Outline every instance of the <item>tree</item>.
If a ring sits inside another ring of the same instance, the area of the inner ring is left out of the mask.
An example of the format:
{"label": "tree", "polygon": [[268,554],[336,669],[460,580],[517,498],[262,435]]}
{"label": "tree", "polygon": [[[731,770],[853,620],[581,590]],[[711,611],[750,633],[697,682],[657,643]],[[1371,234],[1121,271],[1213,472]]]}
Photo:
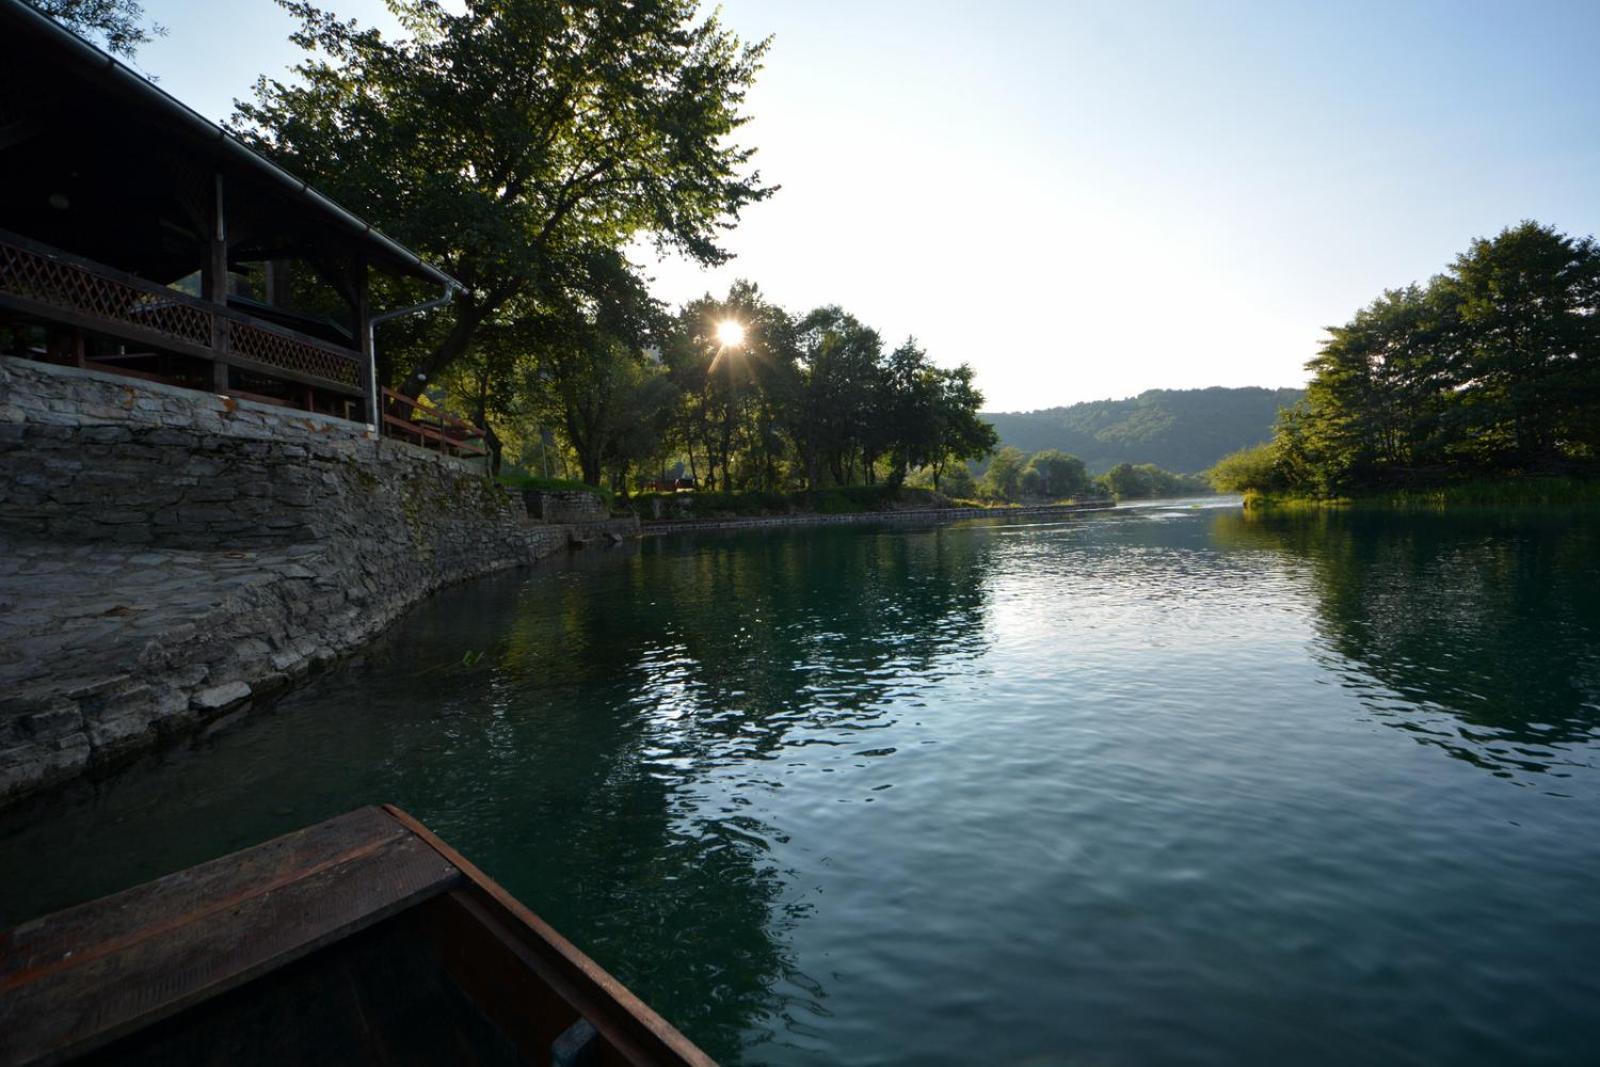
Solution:
{"label": "tree", "polygon": [[1571,239],[1548,227],[1527,220],[1490,240],[1478,239],[1452,266],[1454,290],[1466,336],[1462,385],[1476,440],[1485,446],[1483,459],[1500,465],[1549,467],[1569,442],[1591,430],[1600,392],[1600,248],[1592,238]]}
{"label": "tree", "polygon": [[112,54],[132,59],[141,45],[147,44],[152,38],[165,35],[166,28],[154,22],[146,23],[142,4],[137,0],[26,0],[30,5],[83,37],[101,40]]}
{"label": "tree", "polygon": [[1142,499],[1154,495],[1154,486],[1148,471],[1143,467],[1124,462],[1113,467],[1104,475],[1105,483],[1109,492],[1118,499]]}
{"label": "tree", "polygon": [[545,420],[561,425],[578,459],[584,482],[599,485],[608,461],[623,468],[654,450],[654,443],[640,438],[641,429],[656,426],[665,415],[672,390],[664,375],[643,353],[667,325],[665,312],[621,256],[609,251],[598,253],[588,273],[601,282],[590,300],[546,303],[537,315],[530,311],[516,321],[546,396],[553,402]]}
{"label": "tree", "polygon": [[1057,500],[1084,495],[1092,484],[1085,465],[1081,459],[1056,450],[1043,450],[1031,456],[1022,474],[1022,489],[1028,495]]}
{"label": "tree", "polygon": [[1013,446],[1005,446],[995,453],[981,482],[981,488],[986,496],[1001,500],[1014,500],[1019,495],[1023,467],[1025,463],[1025,454]]}
{"label": "tree", "polygon": [[[703,462],[707,484],[731,490],[736,479],[771,490],[780,487],[788,444],[783,433],[800,388],[793,322],[783,309],[767,301],[753,282],[737,280],[724,300],[706,296],[687,304],[680,312],[663,352],[673,379],[684,399],[675,419],[677,433],[694,468],[697,454]],[[739,343],[725,343],[719,331],[724,322],[737,324],[743,335]]]}
{"label": "tree", "polygon": [[[934,490],[956,499],[971,500],[979,497],[980,493],[977,481],[966,464],[957,462],[943,471],[941,482],[931,485]],[[927,470],[928,481],[932,482],[933,467]]]}
{"label": "tree", "polygon": [[[1549,470],[1600,455],[1600,249],[1591,238],[1571,239],[1537,223],[1525,222],[1490,239],[1480,239],[1428,285],[1391,290],[1330,333],[1316,358],[1307,365],[1313,376],[1302,403],[1281,413],[1273,438],[1271,479],[1277,487],[1322,498],[1373,487],[1435,480],[1469,469]],[[1240,484],[1244,463],[1237,459],[1219,474],[1229,484]],[[1258,461],[1250,479],[1260,482],[1268,476]]]}
{"label": "tree", "polygon": [[[590,267],[641,238],[709,265],[729,258],[716,239],[744,207],[775,192],[747,167],[754,153],[734,140],[746,117],[739,112],[768,42],[744,45],[712,16],[697,20],[694,0],[663,0],[627,5],[591,0],[554,5],[528,0],[468,0],[458,15],[429,0],[391,0],[410,36],[392,41],[300,0],[279,0],[301,23],[292,40],[308,52],[291,83],[261,78],[253,102],[238,104],[233,126],[249,143],[310,180],[443,267],[466,286],[412,361],[428,381],[460,359],[485,325],[509,314],[526,315],[591,291]],[[415,392],[422,379],[408,376],[403,387]]]}
{"label": "tree", "polygon": [[801,362],[801,390],[790,428],[801,452],[808,488],[818,488],[823,470],[830,474],[834,485],[852,484],[858,464],[871,446],[867,439],[868,429],[879,414],[873,407],[878,396],[882,343],[878,333],[835,305],[812,310],[797,325],[796,341]]}
{"label": "tree", "polygon": [[[933,485],[937,492],[941,487],[941,477],[951,463],[964,472],[966,463],[988,456],[998,444],[996,428],[979,415],[985,398],[974,386],[974,372],[968,364],[962,364],[955,368],[939,372],[939,384],[933,414],[935,436],[933,449],[926,459],[932,471]],[[975,495],[973,488],[968,488],[965,495]],[[960,495],[961,489],[951,489]]]}

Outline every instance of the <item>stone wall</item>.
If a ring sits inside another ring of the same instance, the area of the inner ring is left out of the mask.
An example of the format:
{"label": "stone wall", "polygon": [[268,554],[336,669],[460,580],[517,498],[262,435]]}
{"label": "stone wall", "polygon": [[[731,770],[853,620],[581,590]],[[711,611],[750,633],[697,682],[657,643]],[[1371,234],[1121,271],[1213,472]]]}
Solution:
{"label": "stone wall", "polygon": [[586,523],[604,520],[609,516],[603,501],[594,493],[579,491],[556,491],[526,490],[523,495],[528,514],[542,521],[556,523]]}
{"label": "stone wall", "polygon": [[532,522],[519,498],[486,476],[481,464],[447,458],[400,442],[372,439],[359,424],[89,371],[0,357],[0,802],[117,763],[132,753],[246,707],[367,641],[412,603],[445,584],[534,560],[576,541],[636,533],[637,522],[601,518],[577,528]]}

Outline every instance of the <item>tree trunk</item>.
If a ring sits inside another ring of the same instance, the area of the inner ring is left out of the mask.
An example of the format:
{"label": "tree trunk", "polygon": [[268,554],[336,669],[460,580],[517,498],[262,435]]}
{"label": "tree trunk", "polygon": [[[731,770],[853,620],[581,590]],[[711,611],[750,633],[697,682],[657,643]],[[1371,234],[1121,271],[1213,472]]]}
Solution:
{"label": "tree trunk", "polygon": [[486,413],[489,382],[488,367],[486,363],[478,378],[478,391],[476,399],[474,420],[485,432],[484,443],[488,453],[488,466],[491,474],[498,474],[502,465],[503,443],[488,422]]}
{"label": "tree trunk", "polygon": [[432,379],[466,352],[478,327],[503,301],[479,306],[469,294],[458,297],[454,305],[455,316],[449,332],[439,346],[429,353],[415,371],[395,388],[405,396],[415,399]]}

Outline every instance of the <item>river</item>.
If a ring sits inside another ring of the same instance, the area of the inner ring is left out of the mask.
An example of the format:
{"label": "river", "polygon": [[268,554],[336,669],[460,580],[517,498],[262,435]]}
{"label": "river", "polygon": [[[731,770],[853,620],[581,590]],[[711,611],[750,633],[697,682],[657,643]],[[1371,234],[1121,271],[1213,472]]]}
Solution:
{"label": "river", "polygon": [[1064,521],[803,529],[672,536],[475,582],[428,599],[364,654],[252,719],[89,788],[0,816],[0,926],[148,879],[369,802],[394,801],[419,816],[724,1062],[789,1064],[1475,1064],[1600,1062],[1600,516],[1335,514],[1261,519],[1206,501],[1083,514]]}

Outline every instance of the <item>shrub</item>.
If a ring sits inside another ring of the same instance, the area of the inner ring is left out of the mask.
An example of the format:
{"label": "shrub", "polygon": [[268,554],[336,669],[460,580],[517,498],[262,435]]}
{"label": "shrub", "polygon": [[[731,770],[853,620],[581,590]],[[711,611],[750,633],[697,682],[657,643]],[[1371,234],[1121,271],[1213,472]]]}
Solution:
{"label": "shrub", "polygon": [[1220,492],[1247,492],[1266,493],[1283,488],[1283,478],[1279,470],[1277,449],[1274,444],[1266,443],[1225,455],[1207,474],[1213,487]]}

